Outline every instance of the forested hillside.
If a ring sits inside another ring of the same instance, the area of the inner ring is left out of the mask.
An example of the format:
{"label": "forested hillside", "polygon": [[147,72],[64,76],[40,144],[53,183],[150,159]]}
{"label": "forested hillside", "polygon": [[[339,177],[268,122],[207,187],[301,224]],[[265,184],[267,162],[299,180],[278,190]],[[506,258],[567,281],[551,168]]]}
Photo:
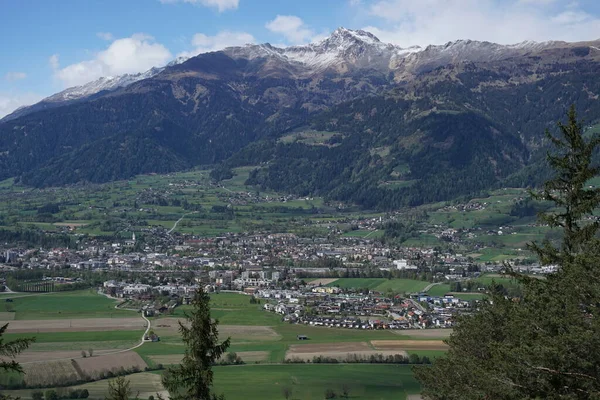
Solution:
{"label": "forested hillside", "polygon": [[570,104],[574,104],[590,125],[600,120],[599,84],[600,54],[591,43],[574,44],[555,42],[510,47],[483,42],[460,41],[410,52],[382,42],[367,32],[341,29],[319,44],[281,49],[266,45],[240,47],[194,57],[183,63],[170,66],[154,76],[111,91],[98,93],[87,99],[0,122],[0,179],[14,177],[26,184],[40,187],[123,179],[142,173],[177,171],[203,165],[221,165],[222,172],[233,166],[256,166],[247,183],[264,188],[355,202],[365,207],[387,209],[449,199],[505,185],[527,186],[539,184],[547,174],[543,156],[547,145],[543,130],[552,127]]}

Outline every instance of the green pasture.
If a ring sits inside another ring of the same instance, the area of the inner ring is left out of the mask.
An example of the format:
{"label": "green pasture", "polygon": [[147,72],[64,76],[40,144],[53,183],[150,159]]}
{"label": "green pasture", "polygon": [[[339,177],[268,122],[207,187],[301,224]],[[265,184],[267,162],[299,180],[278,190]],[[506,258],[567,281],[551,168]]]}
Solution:
{"label": "green pasture", "polygon": [[409,293],[422,291],[429,283],[429,282],[407,279],[366,278],[340,278],[326,286],[335,286],[346,289],[356,289],[367,288],[375,291],[384,292],[391,291],[400,293],[405,292]]}
{"label": "green pasture", "polygon": [[283,388],[291,388],[293,399],[322,399],[326,390],[331,389],[336,392],[339,398],[344,385],[348,386],[350,398],[355,399],[390,399],[398,400],[405,399],[408,394],[419,394],[420,386],[413,376],[411,366],[399,365],[291,365],[251,365],[235,367],[218,367],[214,368],[215,378],[215,392],[223,393],[228,400],[263,399],[283,398]]}
{"label": "green pasture", "polygon": [[[333,390],[340,399],[344,387],[348,389],[349,398],[360,400],[401,400],[406,399],[407,395],[420,393],[420,386],[413,376],[412,366],[404,365],[353,364],[337,365],[300,365],[296,364],[276,365],[250,365],[237,366],[219,366],[214,368],[214,389],[216,393],[225,395],[228,400],[255,400],[283,398],[283,388],[289,388],[292,394],[291,398],[301,400],[322,399],[327,388]],[[140,373],[127,376],[133,394],[139,393],[139,398],[146,398],[152,395],[156,398],[156,393],[163,389],[160,383],[160,371],[152,373]],[[80,385],[74,387],[88,389],[91,399],[105,399],[108,387],[109,379]],[[5,394],[26,399],[32,399],[32,389],[5,391]]]}
{"label": "green pasture", "polygon": [[10,341],[22,338],[28,338],[35,337],[35,344],[46,343],[65,343],[88,342],[121,341],[136,342],[141,340],[141,336],[144,330],[140,330],[120,331],[90,331],[68,332],[14,333],[7,333],[2,336],[6,341]]}
{"label": "green pasture", "polygon": [[15,313],[15,320],[21,320],[87,318],[114,318],[135,316],[138,314],[132,311],[115,309],[117,302],[99,294],[92,290],[82,290],[84,291],[62,292],[51,293],[27,296],[15,294],[11,306]]}

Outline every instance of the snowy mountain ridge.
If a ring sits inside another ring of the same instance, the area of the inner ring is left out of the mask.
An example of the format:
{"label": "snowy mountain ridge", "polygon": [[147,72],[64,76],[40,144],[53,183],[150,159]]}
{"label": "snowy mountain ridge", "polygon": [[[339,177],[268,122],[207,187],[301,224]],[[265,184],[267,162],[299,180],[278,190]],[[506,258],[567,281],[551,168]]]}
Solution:
{"label": "snowy mountain ridge", "polygon": [[[384,72],[395,71],[412,73],[425,66],[429,68],[462,61],[479,62],[486,62],[529,53],[566,43],[560,42],[540,42],[526,41],[511,45],[503,45],[483,41],[461,40],[452,41],[443,45],[413,46],[405,48],[381,41],[372,33],[362,30],[352,30],[341,27],[337,29],[328,37],[316,43],[286,47],[275,47],[268,43],[224,48],[223,52],[233,58],[241,58],[249,60],[260,58],[267,58],[299,69],[305,74],[313,75],[329,69],[343,73],[350,66],[357,69],[375,69]],[[128,86],[138,81],[154,77],[169,67],[184,63],[189,58],[179,57],[165,66],[152,68],[142,73],[103,77],[83,85],[67,89],[48,97],[33,105],[22,107],[5,117],[1,121],[10,120],[37,111],[84,99],[104,91],[111,91]]]}

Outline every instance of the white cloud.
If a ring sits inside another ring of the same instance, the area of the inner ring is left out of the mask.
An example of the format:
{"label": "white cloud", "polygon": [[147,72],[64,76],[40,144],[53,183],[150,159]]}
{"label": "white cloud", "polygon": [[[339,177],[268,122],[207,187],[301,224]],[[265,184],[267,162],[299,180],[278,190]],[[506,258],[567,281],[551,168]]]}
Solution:
{"label": "white cloud", "polygon": [[27,74],[23,72],[7,72],[4,77],[7,81],[11,82],[24,79],[27,77]]}
{"label": "white cloud", "polygon": [[178,56],[184,56],[191,57],[203,53],[221,50],[224,48],[232,46],[241,46],[249,43],[253,43],[257,40],[250,34],[245,32],[225,31],[221,31],[215,35],[211,36],[200,33],[195,34],[192,39],[191,44],[193,46],[193,50],[178,54]]}
{"label": "white cloud", "polygon": [[161,66],[167,63],[172,57],[170,51],[160,43],[156,43],[152,37],[144,34],[135,34],[128,38],[123,38],[113,41],[106,49],[95,54],[94,58],[60,68],[58,64],[58,55],[53,55],[50,59],[50,63],[55,71],[54,76],[61,82],[64,87],[78,86],[104,76],[110,76],[142,72],[156,66]]}
{"label": "white cloud", "polygon": [[594,19],[591,15],[581,11],[565,11],[552,18],[551,22],[554,24],[565,25],[573,25],[583,23],[587,21],[591,21]]}
{"label": "white cloud", "polygon": [[58,54],[54,54],[49,57],[49,63],[52,69],[55,70],[59,68],[59,56]]}
{"label": "white cloud", "polygon": [[237,9],[239,5],[239,0],[159,0],[161,3],[166,4],[181,2],[195,4],[215,8],[220,12],[225,11],[229,9]]}
{"label": "white cloud", "polygon": [[308,42],[312,39],[315,34],[311,29],[306,26],[302,19],[296,16],[288,15],[277,15],[275,19],[267,23],[265,27],[272,32],[283,35],[287,41],[293,44],[300,44]]}
{"label": "white cloud", "polygon": [[113,34],[109,32],[100,32],[96,33],[96,35],[97,37],[103,40],[110,41],[112,41],[114,38]]}
{"label": "white cloud", "polygon": [[4,92],[0,92],[0,118],[2,118],[15,110],[20,107],[26,105],[30,105],[36,103],[44,97],[36,93],[28,92],[22,93]]}
{"label": "white cloud", "polygon": [[573,2],[546,0],[376,0],[363,7],[359,7],[358,13],[369,14],[379,22],[364,28],[379,36],[381,40],[405,46],[414,45],[440,44],[459,39],[485,40],[505,44],[516,43],[526,40],[546,41],[551,40],[580,41],[600,38],[600,18],[594,17],[582,11],[577,4]]}
{"label": "white cloud", "polygon": [[547,5],[556,3],[557,0],[519,0],[520,3],[525,4],[543,5]]}

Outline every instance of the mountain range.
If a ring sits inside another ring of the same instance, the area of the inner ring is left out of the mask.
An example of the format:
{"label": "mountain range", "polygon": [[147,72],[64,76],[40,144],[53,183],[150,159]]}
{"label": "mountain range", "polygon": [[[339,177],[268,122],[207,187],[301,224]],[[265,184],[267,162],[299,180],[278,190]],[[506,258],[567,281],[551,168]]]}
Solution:
{"label": "mountain range", "polygon": [[111,181],[142,173],[178,171],[200,165],[219,165],[222,170],[244,165],[255,166],[248,183],[267,189],[324,196],[331,199],[352,201],[364,206],[386,209],[448,199],[504,185],[535,185],[544,177],[545,131],[561,118],[572,103],[589,125],[600,120],[598,72],[600,68],[600,41],[574,43],[556,42],[525,42],[511,46],[465,40],[434,46],[405,48],[382,42],[369,32],[339,28],[320,43],[280,48],[265,44],[234,47],[177,61],[141,74],[101,79],[81,87],[68,89],[29,107],[21,108],[0,121],[0,179],[15,177],[26,185],[42,186]]}

